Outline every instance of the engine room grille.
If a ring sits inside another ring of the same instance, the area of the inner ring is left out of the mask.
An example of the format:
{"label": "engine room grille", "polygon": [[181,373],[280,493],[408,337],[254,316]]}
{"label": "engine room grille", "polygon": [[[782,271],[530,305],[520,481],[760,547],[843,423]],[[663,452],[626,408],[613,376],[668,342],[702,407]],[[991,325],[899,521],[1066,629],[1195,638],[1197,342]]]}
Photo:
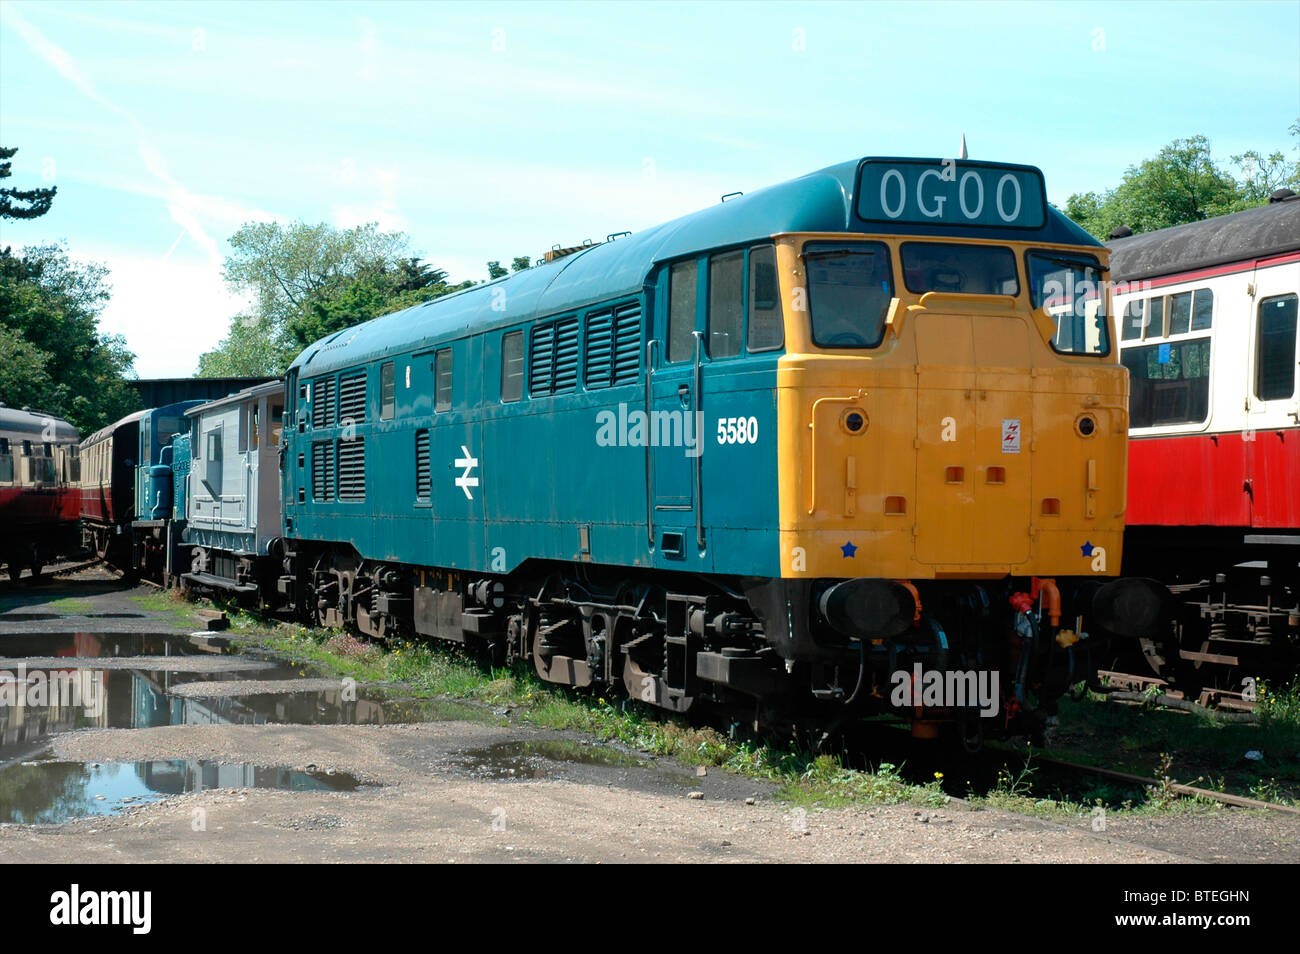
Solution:
{"label": "engine room grille", "polygon": [[366,380],[365,371],[342,376],[339,381],[339,415],[340,421],[364,422],[366,410]]}
{"label": "engine room grille", "polygon": [[311,479],[313,500],[326,501],[334,499],[334,445],[330,440],[312,443]]}
{"label": "engine room grille", "polygon": [[635,382],[639,369],[641,346],[641,309],[639,303],[635,302],[615,308],[614,320],[615,328],[615,341],[613,359],[613,385]]}
{"label": "engine room grille", "polygon": [[588,315],[585,340],[586,352],[585,356],[584,379],[585,386],[590,389],[609,387],[611,382],[611,362],[613,354],[613,321],[612,312],[605,311]]}
{"label": "engine room grille", "polygon": [[335,386],[333,378],[327,378],[316,379],[312,385],[312,421],[313,427],[332,426],[334,422],[335,402]]}
{"label": "engine room grille", "polygon": [[531,357],[529,373],[529,389],[532,396],[543,396],[572,390],[576,388],[579,356],[578,351],[578,318],[572,317],[534,328],[531,340]]}
{"label": "engine room grille", "polygon": [[365,452],[364,441],[361,437],[348,440],[341,439],[338,443],[338,495],[340,500],[360,500],[365,498]]}
{"label": "engine room grille", "polygon": [[416,434],[415,457],[416,497],[427,501],[431,496],[430,442],[428,430],[418,430]]}

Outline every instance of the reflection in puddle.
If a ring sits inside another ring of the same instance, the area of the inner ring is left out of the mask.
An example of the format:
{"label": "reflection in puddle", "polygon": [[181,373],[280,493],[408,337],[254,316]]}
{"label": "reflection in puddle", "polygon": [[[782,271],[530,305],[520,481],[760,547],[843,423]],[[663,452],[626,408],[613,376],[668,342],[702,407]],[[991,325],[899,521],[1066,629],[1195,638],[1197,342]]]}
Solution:
{"label": "reflection in puddle", "polygon": [[[377,690],[337,682],[333,688],[310,691],[288,691],[242,695],[221,692],[218,685],[232,678],[228,672],[205,673],[116,669],[82,670],[70,681],[68,671],[35,669],[22,671],[28,682],[15,682],[18,672],[9,673],[9,682],[0,663],[0,762],[29,755],[56,733],[85,728],[133,729],[175,725],[233,724],[370,725],[440,721],[493,721],[489,710],[440,700],[396,698]],[[277,667],[252,674],[240,672],[238,678],[293,679],[305,675],[302,667]],[[180,684],[191,687],[213,683],[212,696],[191,690],[184,697],[168,693]],[[44,682],[43,694],[33,687]]]}
{"label": "reflection in puddle", "polygon": [[607,747],[588,745],[566,740],[513,740],[461,752],[453,760],[454,764],[467,767],[475,777],[496,779],[537,778],[558,775],[556,763],[625,767],[646,767],[649,763],[631,754]]}
{"label": "reflection in puddle", "polygon": [[0,823],[53,824],[80,817],[116,814],[132,806],[174,795],[214,789],[268,789],[302,791],[353,791],[363,784],[355,777],[344,773],[306,772],[279,767],[183,760],[161,760],[129,763],[101,763],[44,761],[15,764],[0,772]]}
{"label": "reflection in puddle", "polygon": [[[214,650],[191,642],[187,637],[161,634],[128,634],[77,633],[71,634],[0,635],[0,658],[42,657],[49,656],[87,658],[109,658],[143,656],[212,655]],[[9,620],[14,619],[11,614],[0,619]]]}

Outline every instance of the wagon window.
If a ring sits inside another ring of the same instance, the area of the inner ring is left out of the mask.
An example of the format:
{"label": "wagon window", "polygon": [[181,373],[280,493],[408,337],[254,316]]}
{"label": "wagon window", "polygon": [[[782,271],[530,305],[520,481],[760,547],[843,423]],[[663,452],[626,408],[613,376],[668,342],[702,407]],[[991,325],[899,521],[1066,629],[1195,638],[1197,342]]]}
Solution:
{"label": "wagon window", "polygon": [[1297,360],[1297,295],[1290,294],[1263,299],[1258,306],[1257,349],[1255,383],[1256,398],[1264,401],[1288,399],[1294,395]]}
{"label": "wagon window", "polygon": [[381,366],[380,399],[380,420],[390,420],[394,417],[395,403],[395,363],[390,361],[385,363]]}
{"label": "wagon window", "polygon": [[775,248],[770,244],[751,249],[749,260],[748,317],[748,351],[754,352],[778,349],[784,345],[784,329],[782,307],[776,268]]}
{"label": "wagon window", "polygon": [[438,351],[435,356],[435,411],[445,411],[450,409],[452,405],[452,350],[449,348]]}
{"label": "wagon window", "polygon": [[666,357],[668,362],[675,362],[691,359],[694,350],[693,335],[695,324],[697,293],[697,263],[693,260],[673,264],[670,273],[669,314],[668,340]]}
{"label": "wagon window", "polygon": [[517,402],[522,398],[524,364],[523,331],[514,331],[504,335],[502,342],[501,393],[503,402]]}
{"label": "wagon window", "polygon": [[738,251],[711,257],[709,269],[708,326],[708,348],[710,357],[717,358],[738,355],[742,350],[743,320],[744,252]]}

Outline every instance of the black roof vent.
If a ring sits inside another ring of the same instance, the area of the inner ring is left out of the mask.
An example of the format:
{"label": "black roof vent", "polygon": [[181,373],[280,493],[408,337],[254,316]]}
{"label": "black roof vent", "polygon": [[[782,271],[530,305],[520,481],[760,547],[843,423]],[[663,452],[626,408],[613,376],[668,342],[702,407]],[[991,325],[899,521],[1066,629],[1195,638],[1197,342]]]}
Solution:
{"label": "black roof vent", "polygon": [[1108,240],[1130,237],[1133,235],[1133,231],[1127,226],[1117,226],[1108,234]]}
{"label": "black roof vent", "polygon": [[1270,194],[1269,200],[1270,204],[1284,202],[1296,198],[1297,194],[1292,190],[1288,188],[1281,188]]}

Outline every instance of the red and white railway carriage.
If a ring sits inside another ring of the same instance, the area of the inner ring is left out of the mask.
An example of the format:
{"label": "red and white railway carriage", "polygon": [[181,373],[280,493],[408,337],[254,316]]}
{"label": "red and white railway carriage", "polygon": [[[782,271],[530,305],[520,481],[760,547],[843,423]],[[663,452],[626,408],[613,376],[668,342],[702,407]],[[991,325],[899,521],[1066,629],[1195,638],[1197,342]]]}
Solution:
{"label": "red and white railway carriage", "polygon": [[37,575],[43,565],[77,547],[78,431],[65,421],[46,414],[0,406],[0,562],[6,566],[11,579],[17,580],[24,568]]}
{"label": "red and white railway carriage", "polygon": [[1265,207],[1109,242],[1122,361],[1130,371],[1130,438],[1124,572],[1156,577],[1170,584],[1184,605],[1175,641],[1146,647],[1154,667],[1185,684],[1203,683],[1212,670],[1238,684],[1243,677],[1291,670],[1300,633],[1300,368],[1297,349],[1297,314],[1300,303],[1300,198],[1283,190]]}

